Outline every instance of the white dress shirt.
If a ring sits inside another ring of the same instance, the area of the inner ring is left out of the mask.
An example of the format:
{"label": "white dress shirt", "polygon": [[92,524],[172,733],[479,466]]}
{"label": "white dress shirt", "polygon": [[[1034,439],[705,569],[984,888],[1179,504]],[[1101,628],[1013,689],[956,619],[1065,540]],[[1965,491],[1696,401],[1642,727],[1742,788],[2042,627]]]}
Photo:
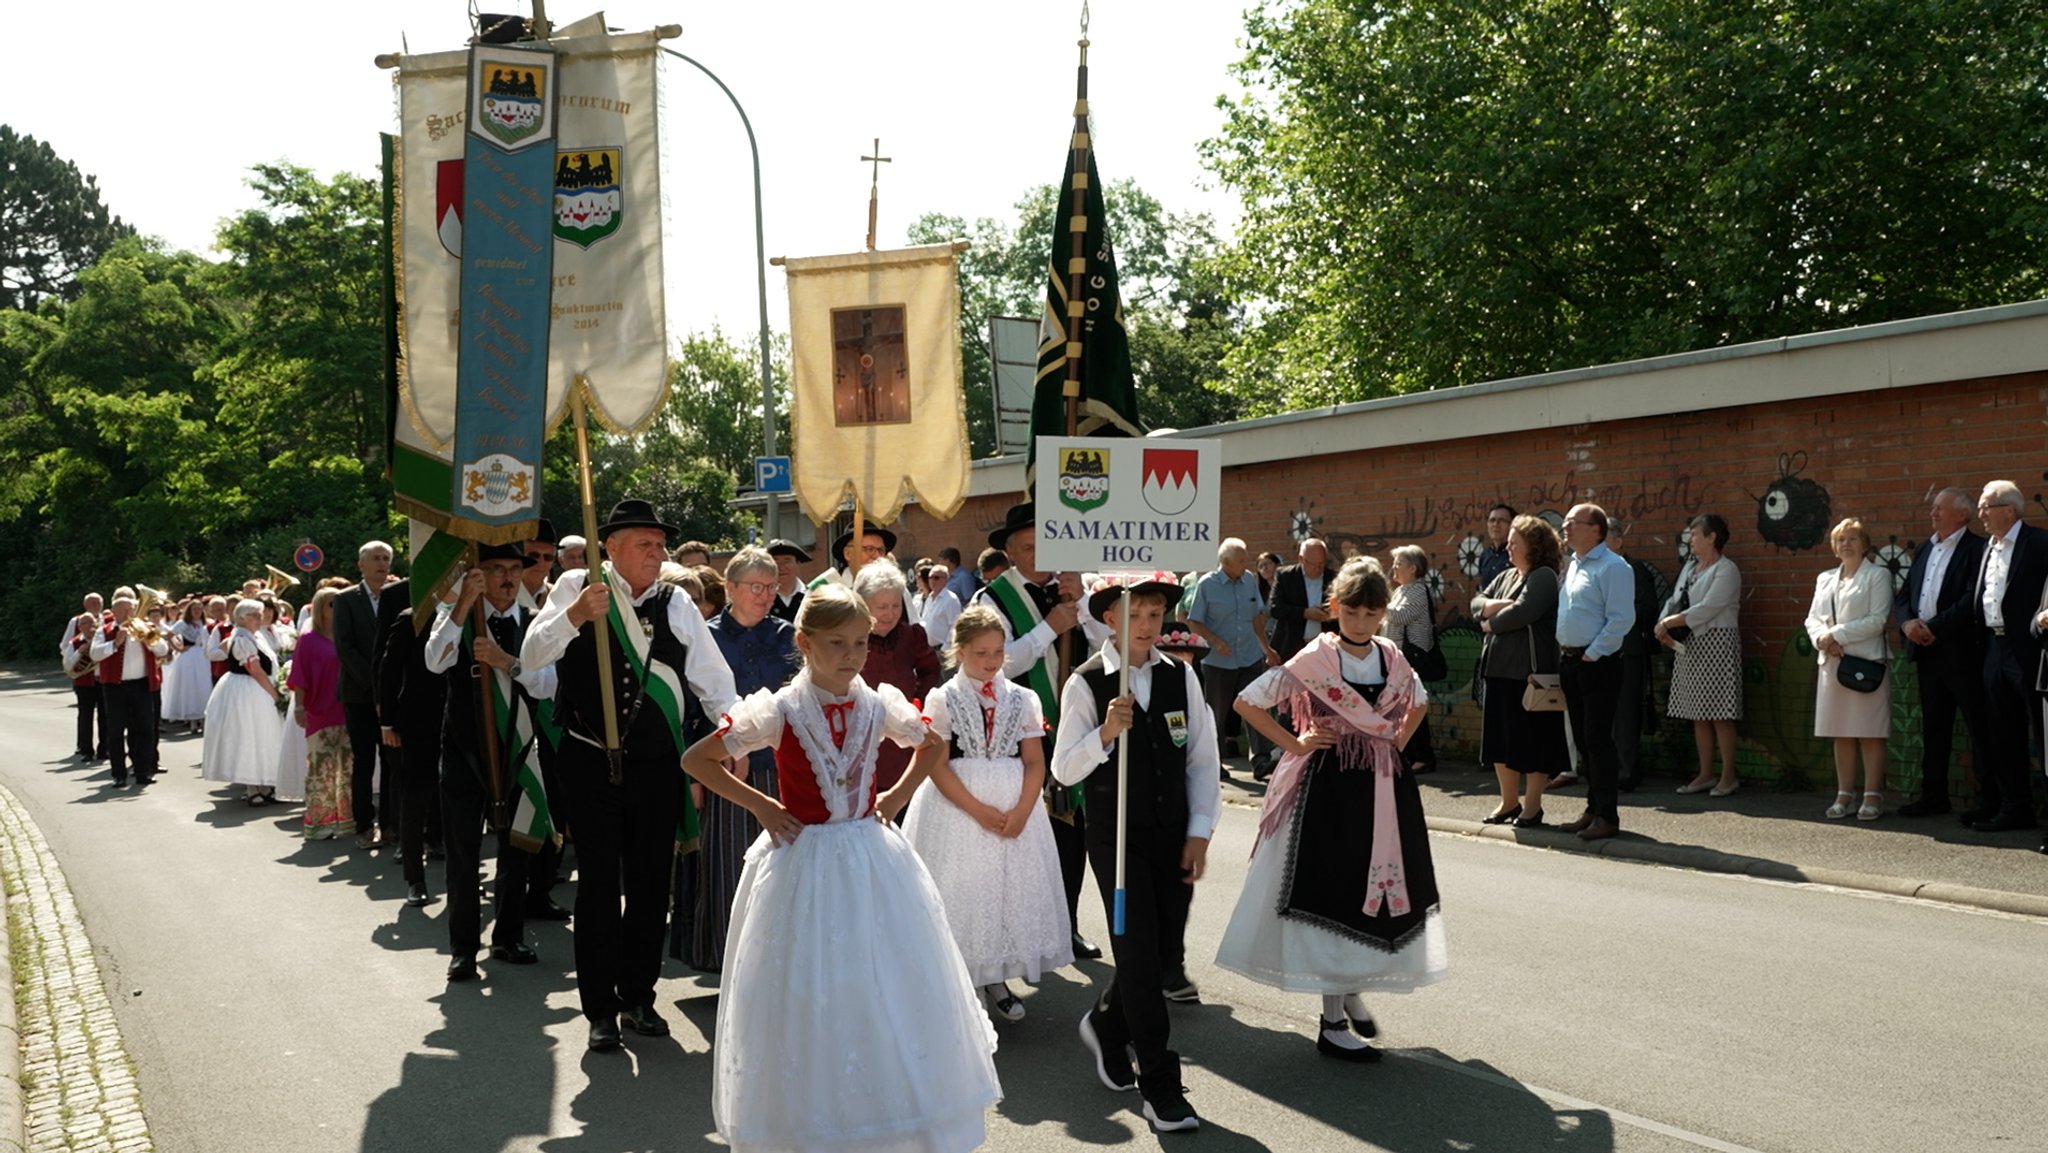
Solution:
{"label": "white dress shirt", "polygon": [[2013,550],[2023,521],[2016,520],[2006,533],[1991,537],[1987,544],[1981,606],[1986,627],[2005,628],[2002,604],[2010,569]]}
{"label": "white dress shirt", "polygon": [[[732,676],[701,614],[686,595],[670,596],[667,608],[668,629],[686,648],[685,668],[674,670],[697,697],[706,715],[713,718],[730,711],[737,698]],[[554,667],[580,629],[568,619],[567,610],[583,593],[588,577],[587,568],[567,572],[555,585],[523,641],[519,658],[526,676],[531,677],[541,669]],[[631,600],[635,608],[664,586],[657,580]]]}
{"label": "white dress shirt", "polygon": [[[1186,749],[1187,837],[1211,838],[1220,808],[1220,760],[1213,719],[1204,703],[1199,682],[1192,666],[1182,662],[1180,670],[1185,679],[1189,733]],[[1075,675],[1068,680],[1062,694],[1052,773],[1062,786],[1080,783],[1111,758],[1100,735],[1101,724],[1093,693],[1084,678]],[[1141,711],[1149,708],[1154,670],[1166,666],[1162,655],[1154,649],[1143,663],[1130,668],[1129,688]],[[1106,644],[1102,650],[1106,670],[1114,675],[1119,665],[1116,647]]]}
{"label": "white dress shirt", "polygon": [[[125,628],[117,628],[112,638],[107,638],[103,627],[94,634],[89,650],[92,661],[102,662],[112,658],[118,649],[122,655],[122,670],[121,677],[123,681],[140,679],[147,676],[147,663],[144,657],[144,646],[130,635]],[[169,645],[160,634],[147,647],[148,652],[161,659],[168,653]]]}
{"label": "white dress shirt", "polygon": [[[435,621],[422,654],[423,667],[430,673],[441,674],[454,667],[460,655],[464,621],[455,620],[451,604],[443,603],[437,609]],[[552,664],[532,669],[520,662],[519,674],[515,679],[537,700],[547,700],[555,696],[557,671]],[[515,602],[512,607],[502,612],[484,602],[486,620],[510,619],[516,627],[521,618],[521,607]],[[517,662],[522,653],[511,653]]]}
{"label": "white dress shirt", "polygon": [[1963,526],[1945,538],[1931,536],[1929,558],[1923,576],[1923,582],[1917,607],[1918,620],[1926,621],[1938,612],[1938,594],[1945,576],[1945,571],[1967,526]]}

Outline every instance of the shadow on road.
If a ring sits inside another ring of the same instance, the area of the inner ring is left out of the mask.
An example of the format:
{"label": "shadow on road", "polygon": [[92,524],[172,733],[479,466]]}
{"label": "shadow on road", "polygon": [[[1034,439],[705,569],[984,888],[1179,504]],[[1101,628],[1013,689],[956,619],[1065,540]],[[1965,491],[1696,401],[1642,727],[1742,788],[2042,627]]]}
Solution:
{"label": "shadow on road", "polygon": [[427,1051],[408,1053],[401,1065],[399,1083],[376,1098],[369,1107],[360,1146],[365,1153],[431,1148],[438,1153],[497,1153],[515,1139],[549,1133],[554,1091],[557,1041],[546,1031],[574,1015],[571,1010],[547,1008],[544,993],[519,980],[496,981],[487,979],[450,987],[435,1000],[444,1015],[444,1025],[423,1039]]}

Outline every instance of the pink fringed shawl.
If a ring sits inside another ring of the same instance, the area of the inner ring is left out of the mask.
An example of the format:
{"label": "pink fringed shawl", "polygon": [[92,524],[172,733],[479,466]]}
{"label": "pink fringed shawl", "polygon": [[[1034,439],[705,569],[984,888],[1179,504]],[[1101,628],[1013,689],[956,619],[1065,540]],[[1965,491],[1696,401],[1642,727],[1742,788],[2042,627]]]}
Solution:
{"label": "pink fringed shawl", "polygon": [[[1304,733],[1322,715],[1333,713],[1348,729],[1330,751],[1340,769],[1370,769],[1376,776],[1368,894],[1363,912],[1375,916],[1383,903],[1394,916],[1405,915],[1410,909],[1392,782],[1405,765],[1397,744],[1408,713],[1417,698],[1418,680],[1396,644],[1384,638],[1374,638],[1388,678],[1375,707],[1344,680],[1338,636],[1325,633],[1287,662],[1282,670],[1297,733]],[[1299,801],[1309,757],[1289,752],[1278,762],[1268,787],[1254,852],[1284,827]]]}

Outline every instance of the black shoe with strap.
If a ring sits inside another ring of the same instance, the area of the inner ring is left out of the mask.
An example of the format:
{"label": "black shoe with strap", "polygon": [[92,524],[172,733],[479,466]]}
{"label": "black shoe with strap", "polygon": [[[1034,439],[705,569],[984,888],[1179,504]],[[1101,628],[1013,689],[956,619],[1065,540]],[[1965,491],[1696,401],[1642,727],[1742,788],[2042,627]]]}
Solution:
{"label": "black shoe with strap", "polygon": [[1325,1019],[1320,1021],[1320,1029],[1317,1039],[1317,1051],[1327,1057],[1354,1063],[1372,1063],[1380,1061],[1382,1055],[1380,1050],[1361,1041],[1354,1045],[1340,1045],[1330,1039],[1332,1034],[1349,1039],[1351,1035],[1351,1022],[1347,1020],[1332,1021]]}

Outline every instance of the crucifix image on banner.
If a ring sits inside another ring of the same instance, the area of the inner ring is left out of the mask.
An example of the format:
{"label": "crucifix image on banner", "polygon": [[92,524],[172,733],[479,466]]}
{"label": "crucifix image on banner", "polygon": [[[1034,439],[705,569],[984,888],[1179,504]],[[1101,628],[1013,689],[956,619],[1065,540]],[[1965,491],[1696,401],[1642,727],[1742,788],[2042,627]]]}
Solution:
{"label": "crucifix image on banner", "polygon": [[834,359],[834,418],[838,426],[901,423],[911,420],[909,367],[905,347],[906,325],[905,308],[900,305],[885,305],[871,308],[837,309],[832,312]]}

